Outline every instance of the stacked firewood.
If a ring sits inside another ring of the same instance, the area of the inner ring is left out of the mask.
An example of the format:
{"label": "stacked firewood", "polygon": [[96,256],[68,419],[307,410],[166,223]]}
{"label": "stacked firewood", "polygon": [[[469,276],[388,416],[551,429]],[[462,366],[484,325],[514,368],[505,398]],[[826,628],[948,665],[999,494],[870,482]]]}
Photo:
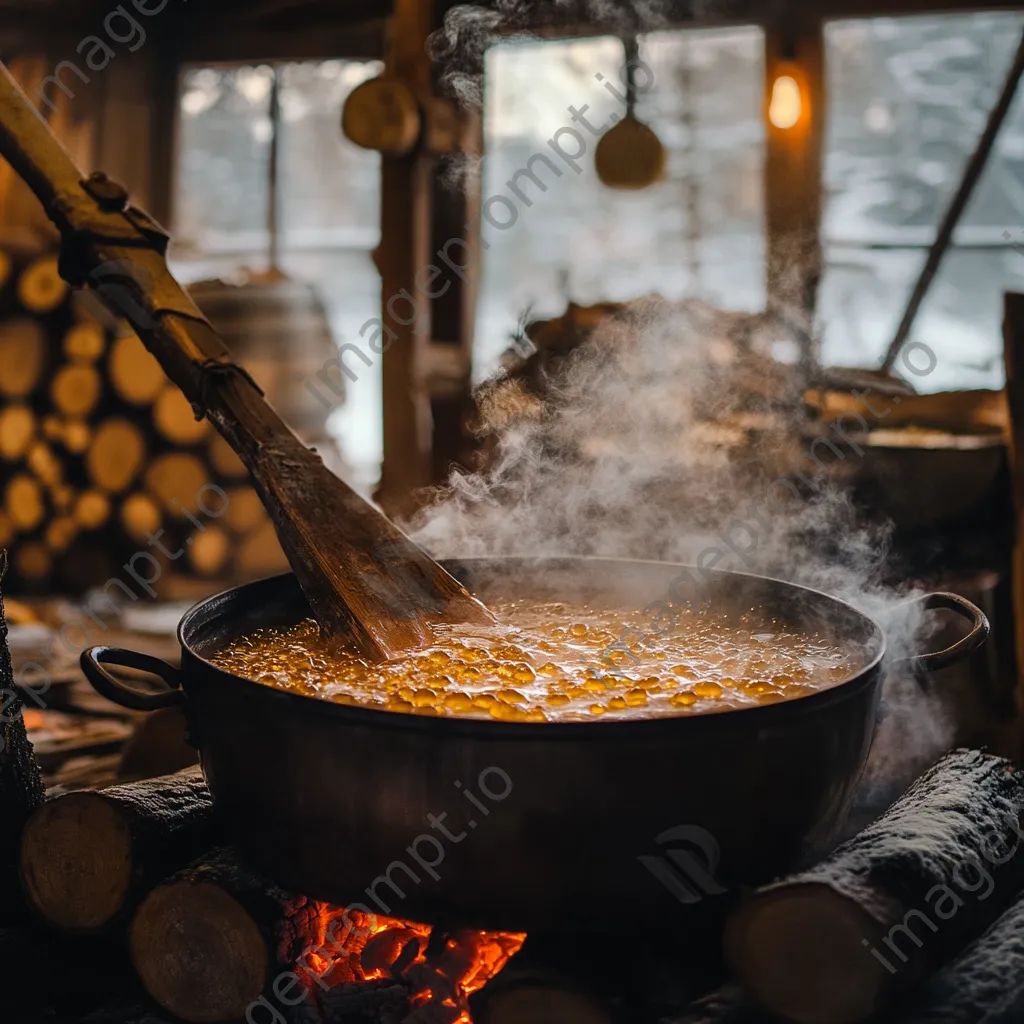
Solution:
{"label": "stacked firewood", "polygon": [[286,568],[274,531],[236,455],[170,381],[136,335],[83,294],[72,292],[58,274],[56,253],[0,241],[0,544],[13,550],[8,589],[22,593],[81,593],[104,584],[141,551],[141,577],[253,578]]}

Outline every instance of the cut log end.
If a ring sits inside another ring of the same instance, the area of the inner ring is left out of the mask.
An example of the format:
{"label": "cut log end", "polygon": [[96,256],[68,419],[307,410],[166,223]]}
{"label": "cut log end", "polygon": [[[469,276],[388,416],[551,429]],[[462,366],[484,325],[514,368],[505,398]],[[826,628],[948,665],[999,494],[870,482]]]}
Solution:
{"label": "cut log end", "polygon": [[239,902],[217,885],[185,879],[156,888],[142,903],[132,923],[129,938],[133,965],[150,996],[162,1007],[180,1019],[198,1023],[242,1019],[248,1006],[260,997],[268,981],[271,954],[259,927]]}
{"label": "cut log end", "polygon": [[781,898],[763,897],[742,907],[731,920],[726,935],[726,955],[747,991],[760,1003],[797,1024],[852,1024],[870,1017],[882,1003],[882,997],[892,985],[893,975],[872,953],[881,936],[879,923],[854,902],[827,886],[812,883],[788,890]]}
{"label": "cut log end", "polygon": [[91,932],[104,926],[125,904],[131,887],[133,862],[131,833],[125,821],[114,808],[94,793],[72,793],[42,806],[29,820],[22,835],[20,860],[23,886],[31,906],[54,927],[70,932]]}

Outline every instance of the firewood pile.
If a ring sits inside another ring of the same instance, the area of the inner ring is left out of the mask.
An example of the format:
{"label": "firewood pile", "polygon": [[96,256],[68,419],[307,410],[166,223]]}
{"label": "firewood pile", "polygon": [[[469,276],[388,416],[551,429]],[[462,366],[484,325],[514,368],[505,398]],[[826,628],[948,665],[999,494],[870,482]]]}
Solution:
{"label": "firewood pile", "polygon": [[[880,1020],[909,1024],[1006,1024],[1024,1019],[1024,775],[1007,760],[976,751],[955,751],[926,773],[885,813],[819,863],[755,892],[722,896],[725,924],[689,937],[710,951],[724,945],[725,961],[695,972],[682,956],[659,960],[660,982],[652,980],[660,937],[623,935],[626,907],[615,911],[621,970],[608,971],[608,937],[565,938],[438,928],[330,905],[284,889],[245,862],[228,843],[199,768],[95,790],[45,792],[13,680],[0,601],[0,691],[9,696],[0,720],[0,958],[15,967],[0,994],[0,1020],[135,1024],[248,1021],[253,1024],[564,1024],[617,1024],[622,1021],[706,1024],[792,1021],[798,1024],[857,1024]],[[687,933],[687,908],[680,907],[680,936]]]}
{"label": "firewood pile", "polygon": [[283,569],[286,564],[272,527],[239,459],[170,381],[136,335],[80,293],[73,292],[58,274],[56,253],[1,238],[0,243],[0,465],[5,483],[0,491],[0,545],[12,548],[9,584],[23,594],[82,593],[111,579],[125,562],[143,551],[147,564],[159,563],[160,572],[147,568],[145,576],[175,574],[185,579],[248,579]]}

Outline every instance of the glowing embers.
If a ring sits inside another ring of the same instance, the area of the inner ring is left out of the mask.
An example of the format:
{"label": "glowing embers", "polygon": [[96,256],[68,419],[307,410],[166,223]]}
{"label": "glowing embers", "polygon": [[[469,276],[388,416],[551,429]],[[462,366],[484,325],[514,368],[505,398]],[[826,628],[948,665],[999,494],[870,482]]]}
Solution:
{"label": "glowing embers", "polygon": [[484,987],[522,947],[525,934],[465,930],[449,933],[436,932],[429,926],[354,910],[345,911],[325,903],[310,903],[312,914],[304,948],[291,936],[280,951],[282,962],[296,962],[296,975],[306,983],[309,1008],[323,1021],[358,1012],[360,1005],[392,998],[423,1010],[423,1019],[435,1024],[471,1024],[467,998]]}
{"label": "glowing embers", "polygon": [[505,625],[468,630],[436,627],[434,646],[403,659],[372,667],[352,652],[326,643],[311,619],[286,629],[263,630],[237,641],[212,659],[218,666],[269,686],[338,703],[415,715],[488,718],[504,722],[589,721],[674,716],[746,707],[798,697],[849,678],[856,666],[850,656],[823,636],[801,633],[751,611],[728,616],[703,608],[673,606],[671,616],[652,625],[641,611],[613,611],[555,604],[491,603]]}

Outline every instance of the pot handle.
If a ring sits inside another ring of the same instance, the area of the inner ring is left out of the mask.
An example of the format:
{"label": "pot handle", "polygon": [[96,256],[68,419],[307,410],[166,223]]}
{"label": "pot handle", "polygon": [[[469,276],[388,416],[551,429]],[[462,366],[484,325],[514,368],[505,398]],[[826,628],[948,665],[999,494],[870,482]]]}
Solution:
{"label": "pot handle", "polygon": [[967,599],[949,592],[936,592],[911,599],[906,604],[922,604],[922,610],[943,609],[952,611],[971,622],[973,628],[966,636],[943,650],[925,653],[901,659],[897,663],[921,672],[928,672],[943,668],[963,660],[985,642],[991,631],[988,618],[980,609]]}
{"label": "pot handle", "polygon": [[[160,659],[134,651],[104,646],[94,646],[83,652],[80,659],[81,668],[89,682],[98,693],[114,703],[132,710],[150,711],[184,704],[185,696],[180,687],[181,679],[179,670]],[[154,674],[170,687],[166,691],[146,692],[132,688],[114,675],[106,668],[107,663]]]}

